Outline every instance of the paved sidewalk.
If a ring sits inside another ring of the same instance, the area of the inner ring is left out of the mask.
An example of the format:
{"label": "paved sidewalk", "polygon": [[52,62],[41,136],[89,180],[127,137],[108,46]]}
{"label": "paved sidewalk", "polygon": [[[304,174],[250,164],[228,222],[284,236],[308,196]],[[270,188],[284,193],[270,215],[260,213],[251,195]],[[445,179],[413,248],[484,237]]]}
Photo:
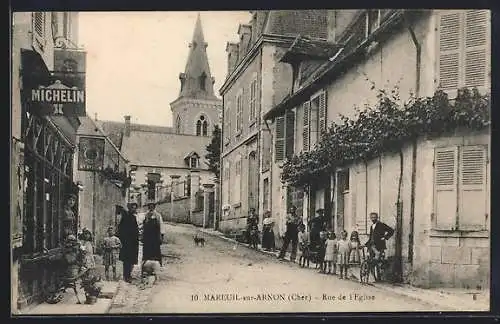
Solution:
{"label": "paved sidewalk", "polygon": [[[100,314],[106,314],[111,305],[112,300],[109,296],[114,296],[118,287],[118,282],[110,282],[104,281],[101,295],[108,298],[98,298],[96,303],[91,305],[83,304],[78,304],[77,299],[72,289],[68,289],[63,295],[63,299],[57,304],[53,304],[43,303],[19,312],[19,315],[77,315]],[[82,303],[85,301],[85,296],[83,290],[79,289],[78,297]]]}
{"label": "paved sidewalk", "polygon": [[[390,292],[409,297],[421,301],[438,305],[444,310],[455,311],[489,311],[490,305],[489,295],[489,290],[475,291],[477,290],[453,289],[441,289],[437,288],[429,289],[418,288],[407,284],[397,285],[386,283],[370,283],[371,286]],[[198,228],[198,230],[209,235],[216,236],[233,243],[237,246],[249,247],[245,244],[240,243],[231,238],[227,237],[222,233],[211,229]],[[260,252],[277,257],[279,252],[274,252],[264,251],[259,248]],[[290,254],[288,251],[285,256],[285,261],[290,262]],[[355,270],[353,272],[354,276],[353,280],[360,282]],[[182,224],[182,226],[191,226]]]}

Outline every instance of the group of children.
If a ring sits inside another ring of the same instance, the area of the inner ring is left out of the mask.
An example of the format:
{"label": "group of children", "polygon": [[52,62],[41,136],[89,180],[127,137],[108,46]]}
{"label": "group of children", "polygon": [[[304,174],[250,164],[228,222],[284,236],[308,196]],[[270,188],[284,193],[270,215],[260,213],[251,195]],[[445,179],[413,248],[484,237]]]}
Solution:
{"label": "group of children", "polygon": [[[121,247],[121,241],[114,233],[114,228],[110,226],[107,231],[107,237],[104,238],[103,243],[103,264],[105,268],[105,274],[106,280],[110,280],[109,271],[110,267],[112,268],[114,281],[118,279],[117,275],[116,266],[118,260]],[[83,266],[87,269],[92,269],[96,267],[94,255],[93,238],[92,234],[89,230],[84,228],[79,236],[79,238],[84,254]]]}
{"label": "group of children", "polygon": [[320,242],[310,242],[308,233],[305,232],[305,226],[301,223],[299,235],[299,248],[302,254],[301,260],[308,261],[314,253],[316,253],[315,262],[320,265],[320,273],[329,273],[336,274],[338,265],[340,279],[348,279],[348,272],[349,266],[361,264],[361,256],[362,246],[359,239],[359,235],[357,231],[353,231],[348,241],[348,231],[342,230],[340,239],[337,239],[336,234],[330,231],[324,231],[320,232]]}

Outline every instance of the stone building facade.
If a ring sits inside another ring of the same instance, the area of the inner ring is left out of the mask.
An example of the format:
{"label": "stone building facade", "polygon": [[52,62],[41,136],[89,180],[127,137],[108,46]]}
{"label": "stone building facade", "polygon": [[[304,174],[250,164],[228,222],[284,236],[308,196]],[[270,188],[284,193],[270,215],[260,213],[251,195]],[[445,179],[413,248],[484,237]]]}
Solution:
{"label": "stone building facade", "polygon": [[263,122],[262,115],[289,94],[291,90],[292,69],[287,65],[278,61],[279,57],[291,45],[298,34],[308,35],[314,38],[325,39],[327,34],[326,27],[326,13],[320,10],[277,11],[254,11],[250,22],[239,26],[238,33],[241,40],[237,43],[228,43],[226,49],[228,57],[228,73],[224,83],[220,90],[224,102],[221,165],[222,174],[221,191],[221,204],[223,208],[220,224],[221,231],[238,231],[245,227],[247,217],[250,208],[255,208],[261,219],[265,210],[271,210],[274,217],[279,217],[283,210],[272,205],[273,198],[271,188],[281,188],[279,180],[270,173],[273,150],[271,146],[273,124]]}
{"label": "stone building facade", "polygon": [[[338,234],[342,229],[359,231],[362,242],[367,240],[369,232],[369,212],[377,212],[383,222],[396,229],[397,234],[389,242],[387,254],[399,263],[404,281],[420,286],[429,287],[443,286],[465,288],[489,287],[490,195],[490,129],[481,131],[462,130],[436,138],[421,138],[403,148],[401,162],[398,155],[387,152],[365,163],[354,163],[336,171],[323,183],[312,187],[303,193],[305,220],[317,209],[324,208],[332,229]],[[356,108],[375,103],[377,94],[371,87],[391,91],[396,84],[403,103],[412,94],[418,97],[431,96],[437,90],[443,90],[453,99],[457,94],[457,87],[475,87],[482,93],[490,93],[490,14],[484,10],[437,10],[421,11],[389,10],[334,10],[329,12],[329,39],[339,47],[339,53],[329,60],[325,57],[317,70],[303,80],[296,80],[293,94],[274,107],[264,118],[286,121],[289,114],[294,116],[292,131],[294,140],[286,144],[284,150],[295,154],[314,148],[319,133],[326,130],[326,124],[340,121],[340,115],[355,118]],[[296,189],[285,186],[274,194],[283,205],[289,204],[286,193]],[[296,67],[299,75],[311,61],[313,54],[310,50],[309,58],[301,59]],[[298,54],[292,47],[282,60],[291,63]],[[399,176],[401,172],[401,211],[397,211]],[[444,170],[452,170],[444,191],[442,182]]]}

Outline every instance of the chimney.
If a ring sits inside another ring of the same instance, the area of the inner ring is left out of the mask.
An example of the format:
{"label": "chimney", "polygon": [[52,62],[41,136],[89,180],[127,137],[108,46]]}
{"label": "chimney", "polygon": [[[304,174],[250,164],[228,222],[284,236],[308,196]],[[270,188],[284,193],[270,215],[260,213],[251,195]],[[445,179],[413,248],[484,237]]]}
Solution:
{"label": "chimney", "polygon": [[233,71],[238,61],[238,49],[239,45],[235,43],[232,43],[228,42],[226,47],[226,51],[228,54],[228,75],[230,75]]}
{"label": "chimney", "polygon": [[125,124],[124,133],[126,137],[130,136],[131,120],[131,116],[127,115],[128,116],[124,116]]}
{"label": "chimney", "polygon": [[330,42],[334,43],[336,40],[336,34],[335,36],[336,28],[336,11],[338,10],[327,10],[327,41]]}
{"label": "chimney", "polygon": [[248,49],[249,44],[251,36],[251,25],[241,24],[239,25],[238,34],[240,35],[239,52],[239,57],[240,59],[244,57],[245,56]]}

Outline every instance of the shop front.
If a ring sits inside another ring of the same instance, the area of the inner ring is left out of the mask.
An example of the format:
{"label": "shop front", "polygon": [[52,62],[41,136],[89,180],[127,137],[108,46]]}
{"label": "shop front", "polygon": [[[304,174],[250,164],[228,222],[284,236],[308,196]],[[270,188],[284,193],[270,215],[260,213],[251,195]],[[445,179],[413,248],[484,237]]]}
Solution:
{"label": "shop front", "polygon": [[[31,95],[39,89],[51,86],[55,81],[39,54],[29,50],[21,50],[21,76],[23,86],[21,92],[21,129],[21,140],[23,152],[20,156],[17,171],[19,186],[20,213],[16,220],[18,232],[19,245],[17,254],[20,262],[18,296],[18,308],[38,302],[57,288],[58,275],[62,268],[60,262],[62,255],[61,247],[64,237],[63,225],[65,202],[70,194],[77,194],[78,188],[73,181],[73,163],[75,147],[76,131],[79,125],[79,118],[71,114],[70,107],[57,102],[51,103]],[[70,231],[76,235],[78,222],[76,218]],[[78,215],[78,200],[74,208],[74,214]],[[57,109],[61,110],[62,114],[56,114]]]}

